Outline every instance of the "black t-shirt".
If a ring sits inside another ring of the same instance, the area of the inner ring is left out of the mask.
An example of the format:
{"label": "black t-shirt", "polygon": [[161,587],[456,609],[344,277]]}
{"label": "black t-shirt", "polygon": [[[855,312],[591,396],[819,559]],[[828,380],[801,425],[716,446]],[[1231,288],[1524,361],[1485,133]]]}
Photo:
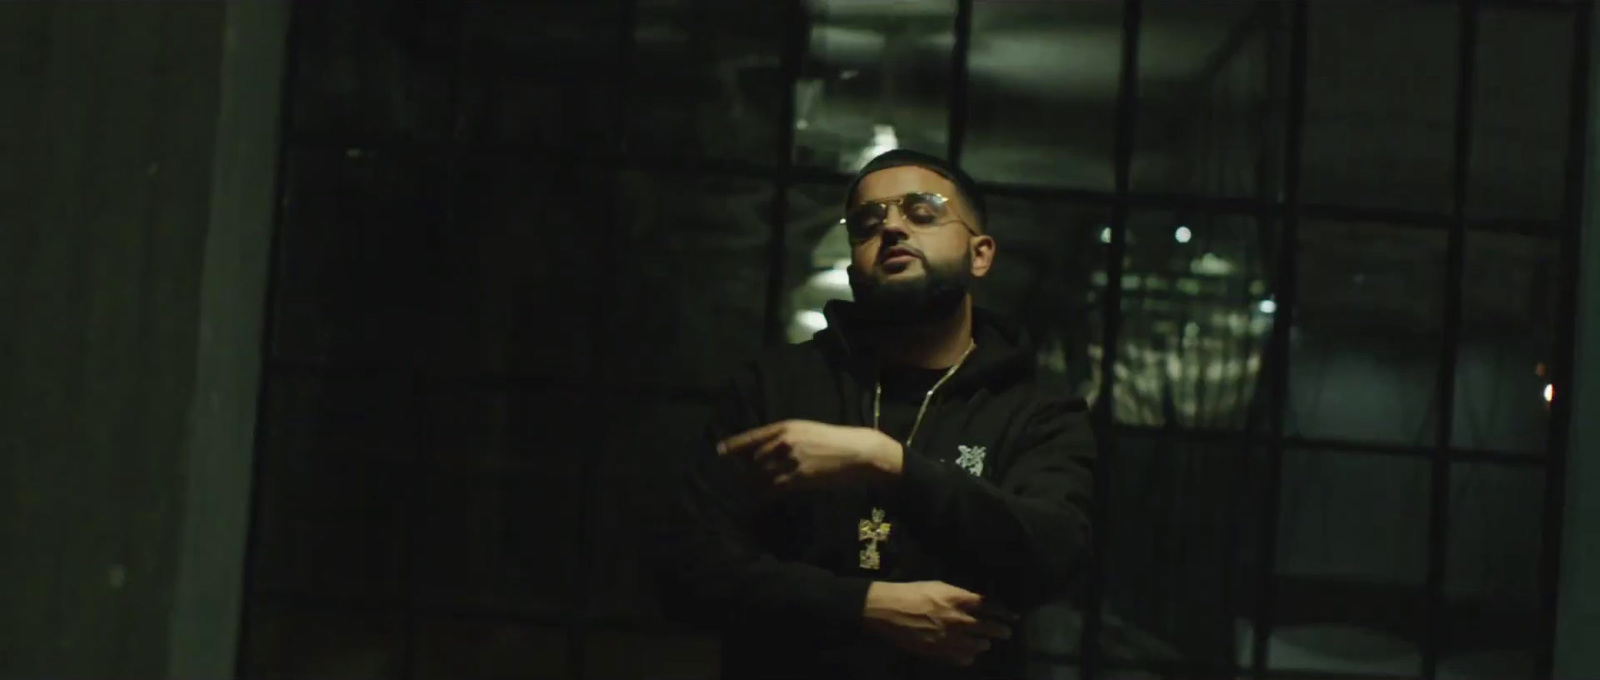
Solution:
{"label": "black t-shirt", "polygon": [[949,370],[945,368],[933,369],[897,366],[883,368],[880,374],[882,389],[881,420],[879,429],[898,441],[904,442],[910,433],[919,411],[928,392]]}

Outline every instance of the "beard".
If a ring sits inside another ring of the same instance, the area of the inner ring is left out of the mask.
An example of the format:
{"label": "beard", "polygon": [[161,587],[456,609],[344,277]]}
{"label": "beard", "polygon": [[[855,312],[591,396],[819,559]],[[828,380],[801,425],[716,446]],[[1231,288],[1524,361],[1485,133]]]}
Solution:
{"label": "beard", "polygon": [[861,320],[889,325],[919,325],[947,319],[957,311],[965,299],[971,284],[971,254],[969,250],[954,261],[936,263],[927,259],[921,259],[924,270],[923,276],[901,280],[889,280],[880,272],[863,273],[853,266],[847,271],[855,305]]}

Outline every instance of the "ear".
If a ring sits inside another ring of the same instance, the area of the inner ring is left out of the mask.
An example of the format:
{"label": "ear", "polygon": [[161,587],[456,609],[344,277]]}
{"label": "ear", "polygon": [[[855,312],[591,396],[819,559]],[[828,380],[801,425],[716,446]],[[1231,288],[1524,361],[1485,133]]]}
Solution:
{"label": "ear", "polygon": [[984,278],[992,267],[996,253],[997,243],[993,237],[986,235],[972,236],[968,243],[971,254],[971,275],[975,278]]}

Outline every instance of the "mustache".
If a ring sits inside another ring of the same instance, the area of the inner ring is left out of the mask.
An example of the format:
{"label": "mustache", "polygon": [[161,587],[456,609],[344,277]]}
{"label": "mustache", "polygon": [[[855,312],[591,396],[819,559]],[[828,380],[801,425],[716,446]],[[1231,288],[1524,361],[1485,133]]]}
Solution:
{"label": "mustache", "polygon": [[897,244],[881,249],[878,254],[877,262],[881,264],[893,255],[900,254],[896,251],[903,251],[926,263],[927,259],[924,253],[919,249],[913,246],[906,244]]}

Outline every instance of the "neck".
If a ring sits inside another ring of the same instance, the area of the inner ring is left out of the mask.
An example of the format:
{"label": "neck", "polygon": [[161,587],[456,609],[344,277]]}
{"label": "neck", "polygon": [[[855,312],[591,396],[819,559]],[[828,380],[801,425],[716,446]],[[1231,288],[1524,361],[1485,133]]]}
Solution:
{"label": "neck", "polygon": [[892,363],[908,367],[939,369],[951,367],[960,361],[972,344],[972,302],[969,295],[949,317],[928,323],[883,329],[873,341],[878,353]]}

